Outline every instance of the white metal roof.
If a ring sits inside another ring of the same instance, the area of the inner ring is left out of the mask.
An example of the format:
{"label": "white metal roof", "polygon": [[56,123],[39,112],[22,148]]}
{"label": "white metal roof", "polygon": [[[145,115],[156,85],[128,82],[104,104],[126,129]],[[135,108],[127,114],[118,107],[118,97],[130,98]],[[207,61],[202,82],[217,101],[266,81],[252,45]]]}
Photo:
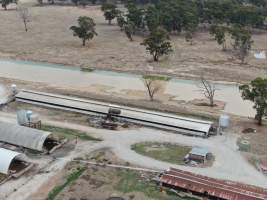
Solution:
{"label": "white metal roof", "polygon": [[193,147],[191,151],[190,150],[190,154],[198,155],[201,156],[205,157],[208,153],[210,153],[209,149],[204,147]]}
{"label": "white metal roof", "polygon": [[137,120],[141,121],[145,123],[148,122],[152,123],[181,129],[181,132],[186,131],[195,131],[204,133],[208,133],[213,123],[214,122],[183,117],[171,114],[161,113],[163,112],[157,112],[141,109],[134,108],[123,106],[111,105],[106,103],[83,99],[66,96],[51,94],[46,93],[24,90],[15,96],[20,100],[30,101],[34,101],[41,104],[43,103],[48,106],[54,107],[58,106],[62,106],[64,109],[71,108],[78,110],[85,113],[88,111],[107,114],[109,108],[113,108],[120,109],[121,111],[120,117]]}
{"label": "white metal roof", "polygon": [[21,156],[23,154],[21,154],[17,152],[12,151],[1,148],[0,149],[0,173],[4,174],[8,174],[9,168],[13,160],[17,157]]}
{"label": "white metal roof", "polygon": [[14,124],[4,122],[0,122],[0,141],[18,146],[21,146],[26,148],[35,150],[39,151],[43,151],[43,146],[46,139],[51,133],[35,129],[22,126]]}

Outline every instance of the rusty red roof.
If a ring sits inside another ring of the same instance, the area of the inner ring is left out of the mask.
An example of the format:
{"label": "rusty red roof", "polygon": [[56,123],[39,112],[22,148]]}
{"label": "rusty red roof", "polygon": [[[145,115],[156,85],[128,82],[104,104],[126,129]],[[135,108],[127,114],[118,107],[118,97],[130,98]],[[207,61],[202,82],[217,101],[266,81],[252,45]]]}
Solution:
{"label": "rusty red roof", "polygon": [[207,193],[211,196],[229,200],[267,200],[267,190],[259,187],[248,185],[230,181],[221,180],[195,174],[172,168],[171,168],[163,174],[160,178],[160,182],[172,186],[189,190],[193,192],[203,193],[201,194]]}
{"label": "rusty red roof", "polygon": [[267,161],[266,163],[262,163],[261,166],[262,170],[267,171]]}

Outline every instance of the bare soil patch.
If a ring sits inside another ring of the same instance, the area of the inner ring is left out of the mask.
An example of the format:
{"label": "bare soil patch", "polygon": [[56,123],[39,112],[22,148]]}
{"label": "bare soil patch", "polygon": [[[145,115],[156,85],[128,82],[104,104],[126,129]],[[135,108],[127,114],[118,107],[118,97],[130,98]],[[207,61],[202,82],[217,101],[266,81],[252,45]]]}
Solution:
{"label": "bare soil patch", "polygon": [[[24,30],[23,24],[17,13],[16,8],[8,11],[0,10],[0,21],[1,25],[0,36],[0,58],[6,58],[28,60],[41,61],[53,63],[60,63],[80,67],[85,67],[109,70],[128,71],[140,73],[168,74],[169,75],[194,79],[203,74],[209,79],[216,80],[222,80],[240,82],[248,81],[256,77],[267,75],[267,60],[262,60],[256,59],[251,55],[248,59],[248,64],[244,65],[240,65],[238,61],[233,58],[230,52],[222,52],[220,46],[214,41],[206,30],[198,32],[194,37],[194,45],[191,45],[186,42],[183,34],[172,36],[173,49],[176,51],[168,57],[162,58],[158,64],[151,61],[151,57],[140,44],[143,40],[141,36],[135,36],[133,42],[129,42],[124,34],[114,22],[110,26],[105,20],[99,6],[88,6],[85,8],[81,8],[69,6],[35,6],[28,8],[31,15],[29,24],[28,22],[29,30],[26,34]],[[98,35],[84,47],[81,46],[81,41],[77,38],[73,37],[69,27],[76,24],[77,17],[84,15],[91,17],[95,20]],[[267,43],[267,35],[266,31],[262,31],[253,35],[254,44],[252,49],[266,49]]]}

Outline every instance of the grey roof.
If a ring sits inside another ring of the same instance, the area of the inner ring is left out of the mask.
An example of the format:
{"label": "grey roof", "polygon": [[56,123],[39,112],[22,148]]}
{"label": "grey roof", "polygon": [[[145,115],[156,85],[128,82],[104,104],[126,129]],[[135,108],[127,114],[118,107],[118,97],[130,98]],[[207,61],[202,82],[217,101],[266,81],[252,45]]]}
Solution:
{"label": "grey roof", "polygon": [[46,139],[51,133],[35,129],[22,126],[14,124],[4,122],[0,122],[0,141],[18,146],[21,146],[30,149],[39,151],[43,151],[43,146]]}
{"label": "grey roof", "polygon": [[27,90],[23,90],[16,95],[16,100],[29,103],[33,103],[39,105],[43,105],[55,108],[59,108],[67,110],[76,111],[82,113],[90,113],[94,112],[100,114],[107,114],[109,109],[109,108],[113,108],[120,109],[121,111],[120,117],[126,119],[130,121],[139,122],[157,127],[161,127],[171,129],[175,129],[183,133],[197,135],[197,133],[201,136],[208,134],[213,123],[214,122],[208,121],[198,120],[160,112],[156,112],[147,110],[134,108],[123,106],[113,105],[101,102],[71,97],[40,92],[36,92]]}
{"label": "grey roof", "polygon": [[209,149],[208,148],[200,147],[193,147],[191,151],[190,150],[190,154],[197,155],[205,157],[208,153],[210,153]]}

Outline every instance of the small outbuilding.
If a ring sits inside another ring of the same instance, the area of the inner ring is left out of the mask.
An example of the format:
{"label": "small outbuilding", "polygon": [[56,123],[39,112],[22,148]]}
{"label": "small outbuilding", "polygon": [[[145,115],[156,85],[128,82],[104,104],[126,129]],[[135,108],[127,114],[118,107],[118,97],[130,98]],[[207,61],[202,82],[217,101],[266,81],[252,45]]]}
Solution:
{"label": "small outbuilding", "polygon": [[190,161],[194,161],[200,163],[205,163],[205,161],[210,159],[212,155],[211,154],[208,148],[200,147],[193,147],[192,149],[187,156],[187,159]]}

